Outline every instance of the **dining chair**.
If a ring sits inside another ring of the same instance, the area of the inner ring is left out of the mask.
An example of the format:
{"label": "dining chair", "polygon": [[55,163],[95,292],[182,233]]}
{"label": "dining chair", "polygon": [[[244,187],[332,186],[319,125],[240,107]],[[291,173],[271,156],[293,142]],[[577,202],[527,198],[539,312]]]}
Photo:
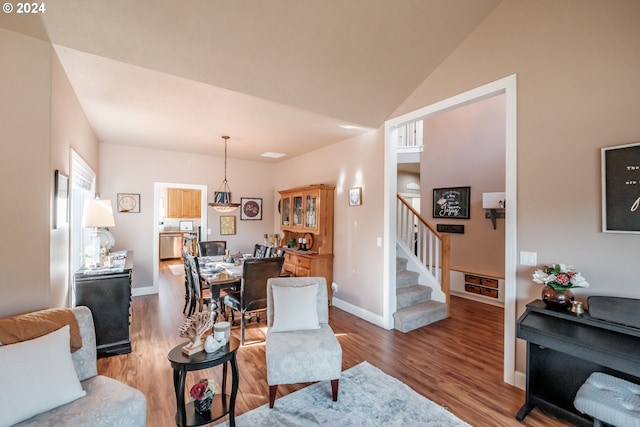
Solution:
{"label": "dining chair", "polygon": [[269,250],[268,256],[273,257],[283,257],[285,253],[284,249],[274,247],[270,247]]}
{"label": "dining chair", "polygon": [[186,313],[187,308],[191,300],[190,279],[191,274],[189,264],[187,257],[187,252],[183,247],[181,250],[183,261],[185,273],[185,303],[183,309],[183,313]]}
{"label": "dining chair", "polygon": [[[284,262],[284,257],[272,257],[270,258],[257,258],[245,260],[243,266],[243,275],[239,292],[231,292],[224,296],[223,300],[223,304],[231,308],[232,324],[235,324],[234,311],[240,312],[241,336],[241,344],[244,344],[246,319],[248,314],[266,309],[267,305],[266,292],[267,280],[279,276]],[[256,320],[259,321],[259,317],[256,313]]]}
{"label": "dining chair", "polygon": [[267,374],[267,380],[269,387],[269,407],[273,409],[278,385],[323,381],[330,380],[333,401],[337,401],[339,381],[342,369],[342,348],[328,322],[329,316],[328,311],[326,281],[324,277],[300,277],[284,278],[270,278],[267,283],[267,330],[265,347]]}
{"label": "dining chair", "polygon": [[255,244],[253,256],[253,258],[262,258],[266,257],[268,249],[267,245]]}
{"label": "dining chair", "polygon": [[227,242],[225,241],[200,241],[198,244],[199,254],[197,255],[201,257],[212,256],[216,256],[225,255],[226,246]]}
{"label": "dining chair", "polygon": [[204,284],[200,276],[198,261],[197,257],[187,254],[186,254],[190,270],[190,287],[192,296],[191,303],[190,315],[195,312],[195,307],[198,306],[198,311],[202,311],[205,305],[211,305],[211,300],[210,291],[208,285]]}

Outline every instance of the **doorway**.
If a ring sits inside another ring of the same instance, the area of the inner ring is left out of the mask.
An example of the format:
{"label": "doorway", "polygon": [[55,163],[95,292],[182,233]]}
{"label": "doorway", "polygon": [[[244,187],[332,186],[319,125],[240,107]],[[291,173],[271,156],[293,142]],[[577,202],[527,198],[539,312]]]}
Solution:
{"label": "doorway", "polygon": [[384,302],[383,315],[385,326],[390,330],[393,326],[392,314],[395,310],[395,245],[396,237],[393,233],[395,229],[396,219],[397,153],[396,143],[398,135],[398,129],[410,123],[484,99],[500,94],[505,94],[506,125],[505,123],[505,186],[507,203],[505,211],[505,290],[504,313],[504,350],[503,379],[507,384],[515,385],[515,335],[517,243],[517,217],[516,213],[517,201],[517,161],[516,150],[517,146],[516,119],[516,76],[512,75],[389,120],[385,124],[385,210],[384,217],[385,226],[384,233],[387,244],[384,248]]}
{"label": "doorway", "polygon": [[153,293],[159,293],[160,249],[160,222],[164,222],[164,218],[163,207],[166,213],[166,201],[164,197],[168,188],[199,190],[201,197],[199,223],[200,228],[205,237],[208,229],[207,204],[208,197],[207,190],[207,186],[194,184],[154,182],[154,220],[153,225],[154,247],[153,251],[154,257],[153,266],[154,264],[153,275]]}

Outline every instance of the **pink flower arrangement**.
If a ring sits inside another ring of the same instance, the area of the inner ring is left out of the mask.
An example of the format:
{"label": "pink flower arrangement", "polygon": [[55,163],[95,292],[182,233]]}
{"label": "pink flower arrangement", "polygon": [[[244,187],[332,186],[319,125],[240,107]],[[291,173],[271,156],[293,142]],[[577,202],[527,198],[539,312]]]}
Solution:
{"label": "pink flower arrangement", "polygon": [[195,400],[203,400],[208,398],[212,398],[215,392],[219,391],[218,385],[213,381],[206,379],[200,379],[198,383],[194,384],[191,388],[189,393],[191,398]]}
{"label": "pink flower arrangement", "polygon": [[533,275],[533,281],[537,283],[549,286],[558,291],[566,290],[577,287],[588,287],[589,284],[580,273],[575,271],[573,267],[560,263],[558,264],[553,264],[550,266],[545,266],[541,269],[536,270]]}

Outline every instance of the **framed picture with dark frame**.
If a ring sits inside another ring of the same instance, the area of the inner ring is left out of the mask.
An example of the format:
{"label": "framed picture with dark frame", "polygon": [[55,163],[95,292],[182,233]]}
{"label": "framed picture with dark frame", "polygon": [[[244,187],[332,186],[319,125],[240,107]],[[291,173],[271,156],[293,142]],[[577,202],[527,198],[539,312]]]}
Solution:
{"label": "framed picture with dark frame", "polygon": [[602,229],[604,233],[619,233],[640,234],[640,142],[628,144],[601,148],[602,200]]}
{"label": "framed picture with dark frame", "polygon": [[68,209],[69,197],[69,176],[58,170],[55,171],[54,198],[54,227],[57,229],[68,225],[69,215]]}
{"label": "framed picture with dark frame", "polygon": [[220,217],[220,235],[236,235],[236,219],[235,215],[224,215]]}
{"label": "framed picture with dark frame", "polygon": [[241,220],[262,220],[262,198],[241,198]]}
{"label": "framed picture with dark frame", "polygon": [[463,187],[433,188],[433,218],[447,218],[470,219],[470,186]]}

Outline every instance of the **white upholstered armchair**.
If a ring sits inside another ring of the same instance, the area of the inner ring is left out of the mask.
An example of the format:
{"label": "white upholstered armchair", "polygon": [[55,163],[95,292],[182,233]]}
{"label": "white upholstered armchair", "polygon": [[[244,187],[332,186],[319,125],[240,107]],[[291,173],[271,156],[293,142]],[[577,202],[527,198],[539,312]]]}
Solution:
{"label": "white upholstered armchair", "polygon": [[267,378],[269,386],[269,407],[273,408],[278,385],[331,380],[332,400],[337,402],[339,381],[342,369],[342,349],[333,331],[328,324],[328,303],[325,277],[294,277],[292,278],[270,278],[267,283],[267,319],[266,352]]}

